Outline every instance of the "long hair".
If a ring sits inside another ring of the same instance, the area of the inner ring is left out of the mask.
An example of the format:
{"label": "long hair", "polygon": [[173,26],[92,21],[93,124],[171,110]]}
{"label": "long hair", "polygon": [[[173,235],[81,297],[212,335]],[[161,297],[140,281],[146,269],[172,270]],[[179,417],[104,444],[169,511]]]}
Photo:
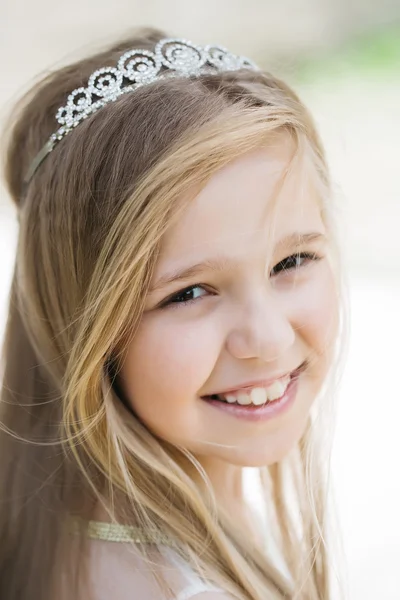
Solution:
{"label": "long hair", "polygon": [[[5,173],[9,192],[18,210],[19,236],[2,357],[0,460],[0,597],[10,600],[48,600],[54,597],[61,576],[75,582],[84,550],[84,537],[79,552],[73,549],[68,523],[69,515],[87,516],[98,501],[113,519],[153,528],[173,538],[180,554],[196,569],[238,598],[256,600],[291,598],[318,600],[330,598],[329,561],[326,538],[326,489],[316,446],[317,419],[311,422],[293,454],[281,463],[258,469],[288,576],[282,575],[271,558],[239,536],[215,499],[210,484],[202,494],[188,473],[194,467],[207,479],[193,455],[158,438],[130,411],[118,389],[118,374],[128,340],[132,338],[139,323],[163,235],[171,221],[218,169],[246,152],[267,144],[283,131],[293,137],[299,155],[308,151],[318,173],[324,218],[335,246],[331,185],[323,149],[310,114],[289,86],[269,73],[244,71],[160,81],[143,87],[102,108],[72,131],[44,161],[27,187],[22,183],[31,161],[54,130],[54,114],[70,91],[84,84],[95,69],[115,63],[122,53],[135,47],[152,49],[164,33],[148,28],[95,55],[49,74],[29,91],[14,110],[7,137]],[[168,497],[168,516],[163,508]]]}

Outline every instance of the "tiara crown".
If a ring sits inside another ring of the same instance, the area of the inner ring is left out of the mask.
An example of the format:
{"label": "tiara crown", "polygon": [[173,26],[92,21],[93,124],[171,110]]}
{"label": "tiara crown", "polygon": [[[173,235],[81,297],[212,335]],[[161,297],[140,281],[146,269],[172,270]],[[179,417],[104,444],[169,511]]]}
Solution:
{"label": "tiara crown", "polygon": [[79,87],[71,92],[65,105],[60,107],[56,114],[56,120],[61,126],[50,138],[32,162],[25,181],[29,182],[38,167],[44,159],[64,137],[85,119],[107,104],[114,101],[123,94],[133,91],[156,80],[177,77],[188,77],[244,69],[259,70],[256,64],[248,58],[232,54],[224,47],[217,45],[198,46],[189,41],[182,39],[167,38],[159,41],[153,51],[141,49],[133,49],[124,53],[119,59],[116,67],[103,67],[93,72],[88,80],[87,87]]}

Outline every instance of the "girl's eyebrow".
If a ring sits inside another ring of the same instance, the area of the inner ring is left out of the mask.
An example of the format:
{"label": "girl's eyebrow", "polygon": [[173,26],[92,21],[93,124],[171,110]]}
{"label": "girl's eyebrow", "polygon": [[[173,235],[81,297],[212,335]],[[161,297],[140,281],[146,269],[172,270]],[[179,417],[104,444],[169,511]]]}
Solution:
{"label": "girl's eyebrow", "polygon": [[[223,256],[216,256],[216,257],[208,259],[194,265],[169,272],[157,279],[155,283],[150,286],[150,292],[157,291],[169,284],[175,282],[190,279],[207,270],[215,272],[221,272],[225,270],[233,270],[239,267],[241,261]],[[315,232],[305,233],[295,232],[281,239],[275,246],[275,250],[281,251],[287,248],[294,250],[299,247],[313,242],[326,240],[326,236],[321,232]]]}

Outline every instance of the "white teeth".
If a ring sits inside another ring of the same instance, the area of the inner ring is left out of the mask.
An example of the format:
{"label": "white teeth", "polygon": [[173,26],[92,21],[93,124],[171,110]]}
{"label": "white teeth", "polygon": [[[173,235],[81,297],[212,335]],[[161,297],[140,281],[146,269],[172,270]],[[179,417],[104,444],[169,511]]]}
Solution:
{"label": "white teeth", "polygon": [[247,405],[251,404],[251,400],[248,394],[246,393],[242,393],[237,395],[237,402],[241,405]]}
{"label": "white teeth", "polygon": [[234,395],[229,394],[225,395],[225,400],[229,403],[235,403],[236,401],[236,396]]}
{"label": "white teeth", "polygon": [[263,405],[269,401],[275,400],[281,397],[284,393],[291,380],[290,374],[280,380],[276,381],[267,388],[260,387],[254,388],[248,391],[243,391],[237,394],[232,393],[224,395],[221,394],[221,398],[226,400],[229,404],[236,403],[242,405],[247,405],[252,404],[256,406],[260,406]]}
{"label": "white teeth", "polygon": [[268,389],[268,397],[270,401],[275,400],[282,396],[286,388],[286,386],[283,382],[279,381],[275,381]]}
{"label": "white teeth", "polygon": [[251,400],[253,404],[259,406],[265,404],[267,400],[267,393],[265,389],[263,388],[255,388],[251,390],[250,395]]}

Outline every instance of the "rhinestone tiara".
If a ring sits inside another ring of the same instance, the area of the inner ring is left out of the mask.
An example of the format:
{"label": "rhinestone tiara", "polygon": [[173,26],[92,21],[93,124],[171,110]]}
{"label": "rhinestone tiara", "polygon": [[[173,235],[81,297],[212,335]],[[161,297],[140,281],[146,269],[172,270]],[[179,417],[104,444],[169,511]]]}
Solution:
{"label": "rhinestone tiara", "polygon": [[247,58],[234,55],[222,46],[216,45],[198,46],[187,40],[167,38],[159,41],[155,47],[154,51],[135,49],[125,52],[119,59],[116,67],[103,67],[92,73],[88,80],[87,87],[80,87],[72,91],[68,97],[66,105],[59,108],[56,114],[56,120],[61,126],[49,139],[33,160],[25,178],[25,183],[29,182],[41,163],[60,141],[82,121],[107,104],[114,101],[123,94],[133,91],[156,80],[174,77],[185,77],[244,69],[259,70],[256,64]]}

